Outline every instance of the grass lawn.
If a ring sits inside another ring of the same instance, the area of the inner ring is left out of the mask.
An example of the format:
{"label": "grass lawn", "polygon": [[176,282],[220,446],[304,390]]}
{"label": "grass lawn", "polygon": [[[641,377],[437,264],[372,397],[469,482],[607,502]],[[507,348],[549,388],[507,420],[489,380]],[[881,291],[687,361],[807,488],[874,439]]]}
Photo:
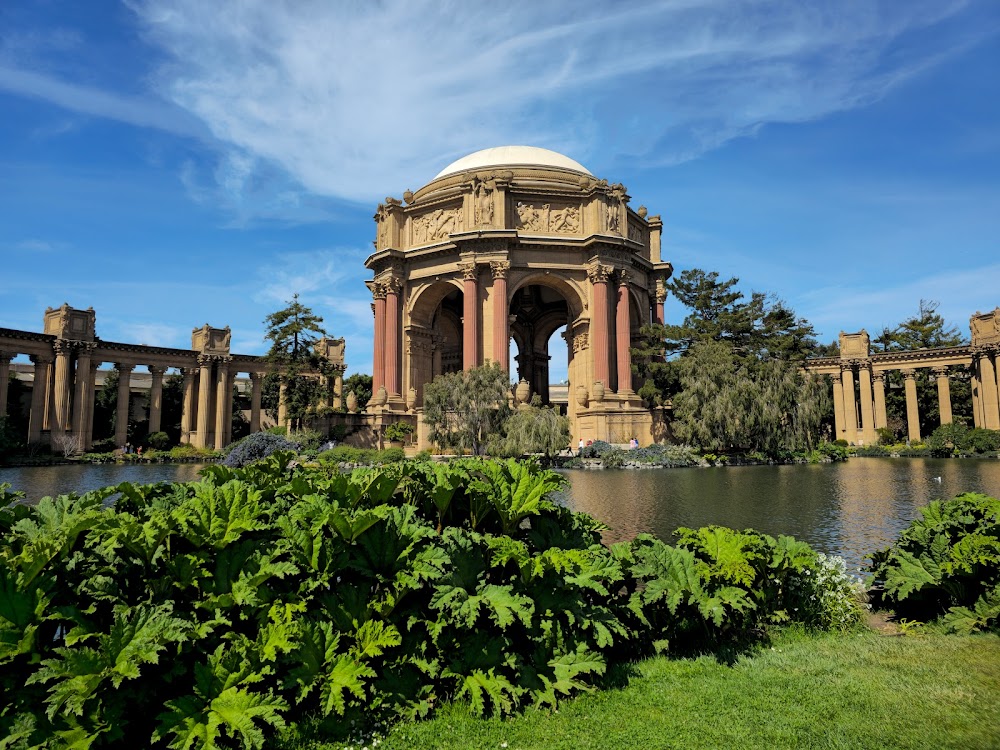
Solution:
{"label": "grass lawn", "polygon": [[[961,748],[965,750],[1000,748],[1000,637],[989,635],[962,637],[926,633],[890,636],[875,633],[806,635],[792,632],[779,635],[771,646],[727,666],[708,656],[692,659],[654,658],[637,665],[627,687],[586,695],[565,703],[557,712],[531,711],[507,720],[481,720],[471,717],[463,705],[443,707],[434,720],[397,726],[378,746],[378,750],[487,748],[564,750],[634,748]],[[307,743],[305,748],[340,748],[344,746]]]}

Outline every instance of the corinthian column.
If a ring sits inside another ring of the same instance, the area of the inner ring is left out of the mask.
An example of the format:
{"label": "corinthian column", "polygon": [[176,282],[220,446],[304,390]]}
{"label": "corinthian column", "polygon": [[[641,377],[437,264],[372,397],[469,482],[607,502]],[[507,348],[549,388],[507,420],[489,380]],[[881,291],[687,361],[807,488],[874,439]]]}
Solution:
{"label": "corinthian column", "polygon": [[400,381],[399,358],[401,346],[399,327],[400,320],[399,299],[400,283],[398,279],[391,278],[386,282],[385,315],[385,383],[388,394],[398,396],[400,392]]}
{"label": "corinthian column", "polygon": [[193,443],[192,433],[195,425],[194,418],[196,409],[195,383],[194,378],[198,371],[197,368],[191,367],[181,367],[183,398],[181,421],[181,432],[180,441],[186,443]]}
{"label": "corinthian column", "polygon": [[195,438],[193,442],[195,446],[202,448],[208,447],[208,439],[210,420],[210,408],[212,392],[212,360],[209,356],[201,355],[198,359],[199,367],[197,422]]}
{"label": "corinthian column", "polygon": [[654,322],[661,325],[665,324],[665,319],[664,306],[667,295],[666,285],[664,279],[657,279],[654,294]]}
{"label": "corinthian column", "polygon": [[857,443],[857,412],[853,373],[852,365],[846,365],[842,371],[844,406],[844,415],[845,437],[851,445]]}
{"label": "corinthian column", "polygon": [[591,281],[593,292],[593,306],[591,314],[591,344],[594,363],[594,381],[602,383],[606,388],[610,387],[609,365],[608,316],[608,279],[612,270],[611,267],[598,263],[588,268],[588,277]]}
{"label": "corinthian column", "polygon": [[932,371],[936,377],[938,393],[940,425],[951,423],[953,421],[948,370],[947,366],[932,367]]}
{"label": "corinthian column", "polygon": [[86,343],[79,346],[76,368],[76,390],[74,400],[73,430],[79,441],[79,446],[82,451],[90,447],[91,437],[91,432],[88,428],[88,415],[90,411],[94,393],[93,386],[91,361],[93,352],[96,347],[94,343]]}
{"label": "corinthian column", "polygon": [[629,272],[624,270],[619,273],[619,281],[616,308],[616,327],[617,381],[619,394],[632,394],[630,343],[631,345],[630,327]]}
{"label": "corinthian column", "polygon": [[842,378],[841,373],[837,372],[831,376],[833,384],[833,397],[835,428],[835,439],[846,439],[846,432],[844,416],[844,402]]}
{"label": "corinthian column", "polygon": [[995,367],[993,360],[993,352],[983,349],[978,352],[980,389],[982,394],[981,398],[983,413],[983,427],[992,430],[1000,429],[1000,405],[998,405],[998,387]]}
{"label": "corinthian column", "polygon": [[478,270],[474,262],[460,264],[464,280],[463,293],[463,369],[468,370],[478,366],[478,316],[479,308],[477,275]]}
{"label": "corinthian column", "polygon": [[263,374],[256,372],[250,372],[249,375],[251,382],[251,400],[250,433],[260,432],[260,424],[262,393]]}
{"label": "corinthian column", "polygon": [[904,377],[907,415],[908,438],[912,442],[918,442],[921,437],[920,433],[919,416],[915,378],[915,371],[912,369],[903,369],[902,373]]}
{"label": "corinthian column", "polygon": [[492,347],[494,358],[504,371],[509,371],[509,306],[507,286],[507,277],[511,264],[507,261],[495,261],[490,264],[493,275],[493,343]]}
{"label": "corinthian column", "polygon": [[51,355],[31,355],[31,360],[34,364],[34,368],[28,436],[28,443],[39,443],[44,426],[47,407],[47,402],[49,371],[53,360]]}
{"label": "corinthian column", "polygon": [[116,410],[116,417],[115,440],[116,446],[122,446],[127,442],[130,402],[130,375],[135,365],[120,363],[116,363],[115,367],[119,374]]}
{"label": "corinthian column", "polygon": [[885,397],[886,372],[879,372],[875,374],[873,383],[874,387],[875,413],[875,425],[876,429],[887,428],[887,417]]}
{"label": "corinthian column", "polygon": [[162,406],[162,391],[163,377],[165,370],[164,366],[150,365],[148,368],[151,375],[150,403],[149,408],[149,434],[161,431]]}
{"label": "corinthian column", "polygon": [[221,450],[227,444],[227,423],[232,421],[232,390],[229,386],[229,373],[227,363],[220,361],[217,366],[216,385],[216,409],[214,443],[216,449]]}
{"label": "corinthian column", "polygon": [[375,328],[374,332],[373,385],[372,390],[373,394],[377,393],[380,387],[385,384],[385,333],[386,289],[383,283],[377,282],[373,285]]}
{"label": "corinthian column", "polygon": [[67,341],[57,339],[53,344],[55,355],[55,380],[53,396],[53,411],[54,421],[52,427],[52,432],[54,436],[63,434],[69,426],[70,390],[71,386],[70,359],[72,352],[72,345]]}
{"label": "corinthian column", "polygon": [[864,442],[869,445],[876,442],[875,419],[870,365],[864,363],[859,366],[859,374],[860,408],[862,424],[862,434]]}

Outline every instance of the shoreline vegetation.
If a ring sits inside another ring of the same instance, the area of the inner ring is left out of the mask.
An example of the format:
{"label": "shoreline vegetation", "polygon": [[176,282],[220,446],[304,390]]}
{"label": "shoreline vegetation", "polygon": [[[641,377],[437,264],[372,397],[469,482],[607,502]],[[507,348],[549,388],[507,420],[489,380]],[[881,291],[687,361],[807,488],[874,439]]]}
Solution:
{"label": "shoreline vegetation", "polygon": [[[566,479],[532,461],[465,458],[443,463],[416,459],[346,472],[332,459],[303,463],[293,450],[255,457],[266,446],[249,443],[240,466],[209,465],[198,482],[119,485],[26,506],[0,484],[0,736],[7,747],[106,746],[291,748],[574,747],[661,745],[776,747],[830,743],[861,747],[990,747],[1000,709],[1000,548],[1000,500],[973,493],[930,503],[891,548],[874,551],[870,580],[863,584],[842,561],[792,538],[716,526],[677,529],[669,543],[646,534],[608,547],[600,542],[601,523],[547,499]],[[874,606],[884,627],[882,636],[868,631]]]}

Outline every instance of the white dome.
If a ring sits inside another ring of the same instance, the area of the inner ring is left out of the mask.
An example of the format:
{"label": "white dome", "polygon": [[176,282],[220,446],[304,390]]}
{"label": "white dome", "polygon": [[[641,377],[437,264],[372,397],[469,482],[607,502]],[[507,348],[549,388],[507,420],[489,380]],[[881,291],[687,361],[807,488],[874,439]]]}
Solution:
{"label": "white dome", "polygon": [[529,146],[500,146],[486,149],[472,153],[453,162],[436,175],[435,179],[461,172],[489,167],[512,166],[537,166],[561,168],[588,175],[592,175],[587,169],[574,160],[562,154],[546,149]]}

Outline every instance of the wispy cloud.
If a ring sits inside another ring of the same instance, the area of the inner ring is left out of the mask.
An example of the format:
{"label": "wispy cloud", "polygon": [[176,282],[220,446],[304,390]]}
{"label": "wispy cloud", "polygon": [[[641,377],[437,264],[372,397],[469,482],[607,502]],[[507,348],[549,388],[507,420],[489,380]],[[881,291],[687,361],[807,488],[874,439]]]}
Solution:
{"label": "wispy cloud", "polygon": [[396,0],[371,4],[275,3],[265,0],[205,4],[195,0],[167,0],[132,4],[150,37],[173,58],[157,77],[163,94],[204,121],[221,142],[259,162],[279,165],[311,192],[366,201],[432,174],[449,158],[486,146],[516,141],[552,147],[584,160],[633,157],[671,163],[692,158],[770,123],[805,121],[869,103],[968,40],[944,36],[935,43],[899,48],[902,43],[963,9],[963,2],[812,3],[793,0],[739,5],[711,0],[631,4],[563,4],[522,1],[498,5],[460,2],[424,3]]}
{"label": "wispy cloud", "polygon": [[150,127],[185,136],[206,136],[205,129],[197,119],[178,107],[160,101],[117,94],[94,86],[61,80],[50,75],[0,64],[0,90],[26,97],[43,100],[72,111],[122,122],[142,127]]}
{"label": "wispy cloud", "polygon": [[186,341],[182,340],[183,332],[174,326],[152,323],[131,323],[125,322],[117,324],[117,329],[127,342],[149,346],[170,347],[179,348],[190,345],[190,338]]}

